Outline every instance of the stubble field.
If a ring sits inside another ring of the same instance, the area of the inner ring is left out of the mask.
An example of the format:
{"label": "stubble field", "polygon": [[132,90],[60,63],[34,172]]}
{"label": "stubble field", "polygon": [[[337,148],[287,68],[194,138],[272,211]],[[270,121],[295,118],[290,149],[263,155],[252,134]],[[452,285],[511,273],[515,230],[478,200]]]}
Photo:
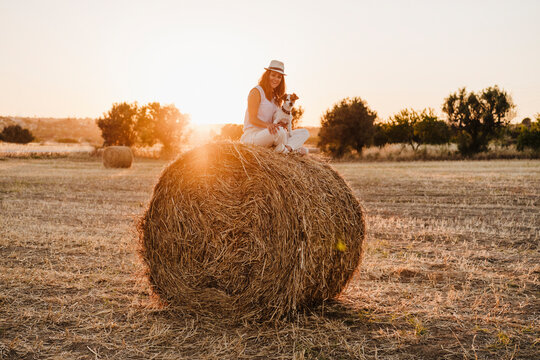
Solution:
{"label": "stubble field", "polygon": [[363,265],[340,298],[288,321],[235,324],[176,312],[159,305],[149,293],[148,285],[140,275],[142,267],[136,254],[137,237],[135,224],[151,197],[152,189],[166,163],[154,160],[137,160],[131,170],[106,170],[97,159],[9,159],[0,161],[0,359],[422,359],[540,359],[540,161],[517,161],[342,163],[333,164],[353,188],[367,211],[368,237]]}

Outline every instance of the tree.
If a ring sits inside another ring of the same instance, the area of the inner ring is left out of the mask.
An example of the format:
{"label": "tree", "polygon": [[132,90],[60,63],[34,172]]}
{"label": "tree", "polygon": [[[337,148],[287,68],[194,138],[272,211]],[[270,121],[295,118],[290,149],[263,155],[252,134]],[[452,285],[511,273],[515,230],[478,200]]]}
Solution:
{"label": "tree", "polygon": [[521,125],[528,127],[530,127],[532,123],[531,119],[528,117],[524,118],[521,122]]}
{"label": "tree", "polygon": [[434,115],[433,109],[424,109],[420,116],[420,121],[417,122],[414,127],[414,133],[419,144],[425,144],[438,145],[450,142],[451,132],[447,123],[438,119],[436,115]]}
{"label": "tree", "polygon": [[496,144],[503,147],[508,147],[512,145],[516,145],[517,140],[519,136],[524,125],[520,124],[511,124],[511,123],[506,126],[498,129],[496,139]]}
{"label": "tree", "polygon": [[293,107],[291,111],[292,119],[291,125],[293,129],[297,128],[302,117],[304,113],[304,109],[300,106],[298,108],[294,107]]}
{"label": "tree", "polygon": [[390,143],[405,143],[410,145],[416,151],[420,144],[420,141],[418,137],[415,133],[415,127],[417,123],[421,121],[421,115],[413,109],[404,109],[391,117],[387,127],[387,135]]}
{"label": "tree", "polygon": [[188,135],[187,128],[189,121],[189,117],[181,112],[172,104],[163,106],[158,102],[154,102],[148,104],[141,109],[138,116],[136,126],[135,126],[139,141],[142,144],[151,146],[158,142],[163,143],[162,155],[166,157],[174,155],[179,151],[182,144],[186,139]]}
{"label": "tree", "polygon": [[131,146],[135,144],[137,140],[137,136],[134,128],[138,111],[138,107],[137,103],[129,104],[126,102],[121,103],[114,103],[111,109],[100,118],[97,121],[97,125],[101,130],[104,141],[104,146],[120,145],[125,146]]}
{"label": "tree", "polygon": [[359,97],[351,98],[345,98],[339,103],[335,104],[331,110],[327,110],[321,119],[321,128],[319,134],[319,141],[318,145],[322,151],[329,153],[334,157],[341,157],[352,150],[356,150],[360,154],[362,151],[363,147],[371,143],[374,129],[374,122],[377,116],[376,112],[369,109],[365,102]]}
{"label": "tree", "polygon": [[376,123],[375,125],[374,123],[373,145],[374,145],[381,148],[382,147],[388,143],[389,143],[388,131],[388,124],[386,123]]}
{"label": "tree", "polygon": [[453,128],[459,132],[458,139],[458,149],[463,155],[468,155],[487,150],[487,146],[490,140],[497,136],[497,131],[508,123],[507,115],[514,106],[511,97],[504,91],[495,86],[483,90],[478,94],[473,92],[467,93],[465,88],[460,89],[446,98],[442,110],[448,115],[448,120]]}
{"label": "tree", "polygon": [[390,118],[390,121],[380,128],[378,136],[378,142],[381,142],[383,137],[386,136],[386,141],[390,143],[400,143],[409,144],[415,152],[422,144],[443,144],[449,142],[451,134],[448,125],[443,121],[439,120],[432,109],[428,108],[419,112],[412,109],[404,109]]}
{"label": "tree", "polygon": [[0,140],[7,142],[25,144],[30,142],[34,140],[34,136],[32,134],[28,129],[24,129],[19,125],[11,125],[4,128],[0,134]]}
{"label": "tree", "polygon": [[137,143],[142,146],[151,146],[155,145],[158,141],[156,133],[156,128],[155,111],[152,111],[152,106],[146,105],[139,108],[138,111],[134,128],[137,136]]}
{"label": "tree", "polygon": [[535,151],[540,151],[540,113],[536,115],[536,121],[531,122],[529,126],[522,125],[520,134],[517,139],[517,149],[520,151],[524,151],[527,147]]}
{"label": "tree", "polygon": [[214,140],[229,140],[236,141],[240,139],[243,133],[243,126],[238,124],[225,124],[220,130],[220,134],[214,136]]}
{"label": "tree", "polygon": [[140,107],[136,103],[130,104],[124,102],[119,104],[115,103],[109,111],[101,118],[96,121],[102,132],[102,136],[104,139],[104,146],[117,145],[131,146],[136,145],[147,146],[151,146],[159,142],[163,144],[162,155],[166,156],[173,155],[179,148],[181,143],[185,140],[187,133],[188,116],[183,114],[173,105],[162,106],[159,102],[150,103],[144,106]]}

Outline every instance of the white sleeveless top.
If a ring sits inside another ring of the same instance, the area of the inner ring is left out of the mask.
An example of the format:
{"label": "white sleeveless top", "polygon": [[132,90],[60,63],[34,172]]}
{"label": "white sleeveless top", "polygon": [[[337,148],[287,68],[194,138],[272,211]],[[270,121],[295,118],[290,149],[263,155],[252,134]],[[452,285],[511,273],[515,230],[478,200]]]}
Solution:
{"label": "white sleeveless top", "polygon": [[[268,123],[272,123],[274,114],[278,108],[278,107],[275,103],[268,100],[265,95],[264,91],[261,86],[257,85],[259,86],[254,87],[259,90],[261,99],[258,111],[257,116],[261,121]],[[244,126],[243,130],[245,131],[250,128],[260,128],[252,124],[249,120],[249,113],[248,109],[246,109],[244,122]]]}

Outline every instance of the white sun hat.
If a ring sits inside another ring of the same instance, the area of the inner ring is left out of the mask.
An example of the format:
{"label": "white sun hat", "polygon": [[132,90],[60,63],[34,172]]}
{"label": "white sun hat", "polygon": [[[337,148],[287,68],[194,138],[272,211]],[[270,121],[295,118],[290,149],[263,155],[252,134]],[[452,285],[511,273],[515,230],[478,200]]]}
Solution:
{"label": "white sun hat", "polygon": [[274,71],[281,74],[285,76],[286,75],[284,72],[284,63],[280,61],[276,60],[271,60],[270,64],[267,69],[266,67],[265,70],[267,70]]}

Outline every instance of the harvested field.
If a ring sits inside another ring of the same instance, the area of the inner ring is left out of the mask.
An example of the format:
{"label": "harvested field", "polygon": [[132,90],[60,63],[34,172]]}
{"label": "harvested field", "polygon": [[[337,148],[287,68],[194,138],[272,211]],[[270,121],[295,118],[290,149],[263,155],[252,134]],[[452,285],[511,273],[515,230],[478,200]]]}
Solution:
{"label": "harvested field", "polygon": [[0,161],[0,359],[149,359],[534,359],[540,357],[540,161],[517,161],[341,163],[334,165],[359,196],[367,211],[368,237],[362,269],[339,299],[289,321],[265,323],[229,323],[173,312],[160,306],[149,294],[149,286],[138,274],[143,268],[136,254],[136,221],[145,209],[165,161],[138,160],[131,169],[104,169],[100,160],[68,159],[9,159]]}

